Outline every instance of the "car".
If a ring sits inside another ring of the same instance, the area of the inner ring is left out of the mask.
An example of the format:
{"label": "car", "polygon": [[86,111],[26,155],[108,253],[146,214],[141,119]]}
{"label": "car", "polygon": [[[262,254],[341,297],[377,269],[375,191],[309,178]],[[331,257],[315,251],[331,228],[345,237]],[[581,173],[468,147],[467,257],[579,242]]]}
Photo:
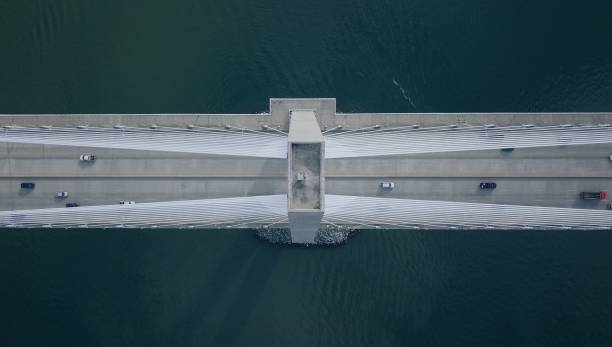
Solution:
{"label": "car", "polygon": [[120,203],[118,204],[123,205],[132,205],[136,204],[135,201],[122,201],[124,200],[118,202]]}
{"label": "car", "polygon": [[394,182],[381,182],[381,188],[391,190],[389,189],[393,189],[395,185],[394,186]]}
{"label": "car", "polygon": [[21,189],[34,189],[35,187],[35,183],[29,182],[22,182],[20,185]]}
{"label": "car", "polygon": [[605,200],[607,195],[608,194],[604,191],[600,191],[602,192],[581,192],[580,195],[581,199],[586,200]]}
{"label": "car", "polygon": [[481,182],[479,186],[481,190],[482,189],[495,189],[496,187],[496,183],[492,182]]}
{"label": "car", "polygon": [[55,192],[55,198],[61,198],[59,199],[67,198],[69,196],[68,192],[62,191],[57,191],[59,192]]}
{"label": "car", "polygon": [[95,155],[91,154],[82,154],[80,157],[80,161],[87,162],[92,162],[96,160],[96,159]]}
{"label": "car", "polygon": [[66,203],[66,205],[64,205],[68,208],[73,207],[79,207],[79,204],[73,202],[71,203]]}

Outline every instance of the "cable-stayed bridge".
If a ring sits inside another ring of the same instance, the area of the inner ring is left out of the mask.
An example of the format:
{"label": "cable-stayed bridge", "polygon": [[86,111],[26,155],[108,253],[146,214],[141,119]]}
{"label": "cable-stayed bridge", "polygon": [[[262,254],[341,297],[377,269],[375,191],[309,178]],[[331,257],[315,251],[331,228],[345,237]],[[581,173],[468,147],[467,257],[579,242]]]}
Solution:
{"label": "cable-stayed bridge", "polygon": [[158,151],[223,155],[274,158],[286,158],[286,136],[281,133],[244,129],[216,129],[199,127],[183,128],[136,128],[117,126],[112,128],[90,127],[69,128],[65,127],[13,127],[9,126],[4,128],[0,137],[3,142],[100,148],[109,148],[150,151]]}
{"label": "cable-stayed bridge", "polygon": [[[600,192],[612,187],[612,114],[337,114],[334,99],[272,99],[269,114],[241,115],[0,115],[0,141],[3,159],[0,165],[0,228],[250,228],[289,229],[293,243],[314,243],[319,230],[349,229],[611,229],[612,211],[606,211],[605,201],[580,199],[581,191]],[[478,188],[480,181],[496,181],[499,187],[487,192]],[[94,163],[78,162],[80,153],[95,153],[98,158]],[[69,198],[64,200],[52,198],[55,191],[69,191]],[[30,191],[19,188],[20,182],[36,182],[36,188]],[[392,181],[396,188],[383,190],[380,183]],[[118,200],[136,200],[136,205],[119,205]],[[68,201],[80,204],[75,208],[62,207]]]}
{"label": "cable-stayed bridge", "polygon": [[[608,124],[586,125],[575,126],[571,124],[535,127],[530,124],[495,128],[491,126],[438,127],[421,129],[409,127],[338,132],[325,135],[326,152],[325,159],[352,157],[378,156],[514,148],[522,148],[612,143],[612,127]],[[56,127],[13,127],[7,126],[0,134],[0,141],[18,143],[157,151],[271,158],[287,158],[287,133],[245,129],[177,128],[131,128],[121,127],[111,128],[89,127],[74,128]]]}

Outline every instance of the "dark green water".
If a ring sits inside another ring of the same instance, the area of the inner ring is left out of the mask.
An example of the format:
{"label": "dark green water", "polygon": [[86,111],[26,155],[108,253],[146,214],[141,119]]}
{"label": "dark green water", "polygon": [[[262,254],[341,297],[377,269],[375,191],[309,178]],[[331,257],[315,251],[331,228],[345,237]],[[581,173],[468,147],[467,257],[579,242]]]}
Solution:
{"label": "dark green water", "polygon": [[[608,346],[612,338],[612,232],[457,232],[372,231],[359,234],[343,247],[327,249],[277,247],[258,241],[249,232],[187,231],[6,231],[0,232],[0,346],[154,346],[251,345],[266,346],[483,345]],[[611,1],[448,1],[319,1],[238,1],[0,0],[0,113],[103,112],[153,112],[252,113],[266,110],[269,97],[338,97],[338,110],[350,112],[509,111],[612,111],[612,5]]]}

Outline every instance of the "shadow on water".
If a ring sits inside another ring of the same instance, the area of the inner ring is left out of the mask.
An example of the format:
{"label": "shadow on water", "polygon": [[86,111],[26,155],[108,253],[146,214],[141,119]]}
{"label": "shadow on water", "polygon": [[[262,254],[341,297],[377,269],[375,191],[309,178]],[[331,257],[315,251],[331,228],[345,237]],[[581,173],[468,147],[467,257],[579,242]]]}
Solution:
{"label": "shadow on water", "polygon": [[[233,344],[250,319],[250,314],[264,290],[267,282],[275,267],[282,251],[279,247],[268,244],[260,243],[250,243],[249,247],[240,247],[238,253],[234,247],[226,247],[223,256],[217,262],[214,270],[207,274],[201,274],[207,278],[199,290],[199,295],[188,311],[175,324],[169,331],[177,333],[191,343],[216,346]],[[243,238],[250,239],[245,235],[235,242],[241,243]]]}
{"label": "shadow on water", "polygon": [[213,336],[211,345],[217,346],[226,345],[233,345],[236,341],[241,329],[246,325],[255,306],[259,303],[259,299],[262,295],[269,278],[272,274],[275,266],[279,259],[280,250],[275,250],[263,249],[263,247],[258,247],[252,256],[252,260],[247,266],[244,277],[240,279],[239,285],[234,299],[229,307],[225,312],[224,316],[220,321],[220,326],[224,328],[218,330],[217,334]]}

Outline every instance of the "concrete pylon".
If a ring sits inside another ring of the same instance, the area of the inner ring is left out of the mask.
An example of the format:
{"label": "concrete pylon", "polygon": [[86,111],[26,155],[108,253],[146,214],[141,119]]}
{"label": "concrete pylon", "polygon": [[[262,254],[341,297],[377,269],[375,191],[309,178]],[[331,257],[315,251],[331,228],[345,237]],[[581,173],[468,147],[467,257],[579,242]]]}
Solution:
{"label": "concrete pylon", "polygon": [[288,143],[288,221],[291,235],[292,243],[300,243],[304,244],[313,243],[321,226],[321,221],[324,211],[324,140],[314,110],[293,110],[289,112],[290,121]]}

